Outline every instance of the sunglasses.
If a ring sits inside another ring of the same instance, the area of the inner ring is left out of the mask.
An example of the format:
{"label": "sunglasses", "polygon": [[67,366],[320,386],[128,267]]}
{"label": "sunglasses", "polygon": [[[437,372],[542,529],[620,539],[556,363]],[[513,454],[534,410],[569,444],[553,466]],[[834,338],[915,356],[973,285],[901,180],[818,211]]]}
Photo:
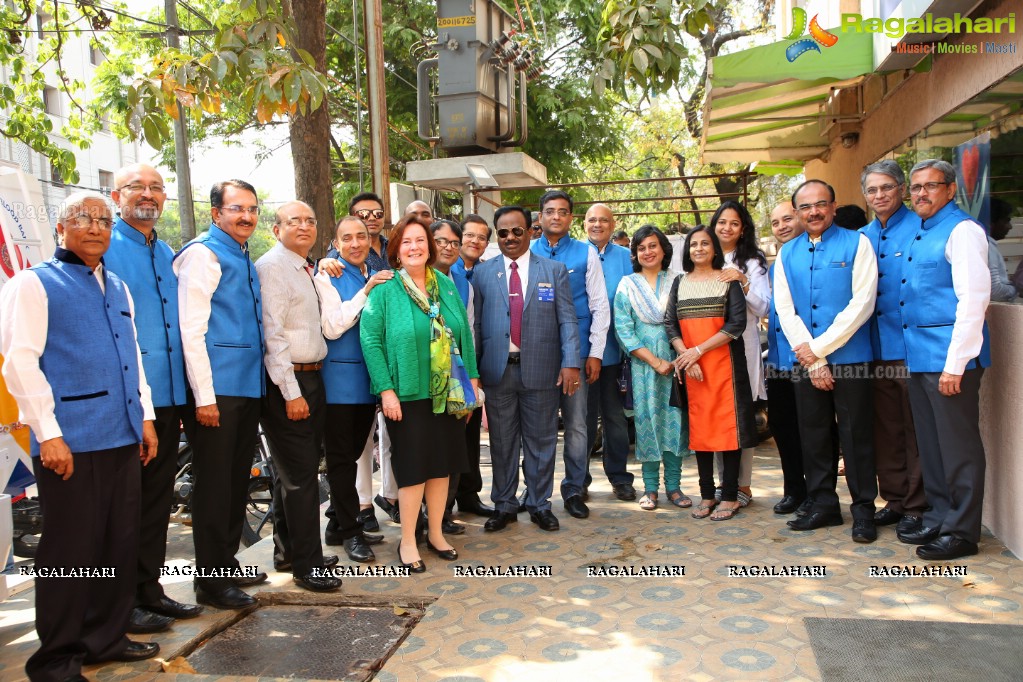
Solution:
{"label": "sunglasses", "polygon": [[497,230],[497,235],[500,239],[504,239],[508,237],[510,233],[517,237],[521,237],[525,233],[525,229],[520,227],[515,227],[510,229],[505,228]]}
{"label": "sunglasses", "polygon": [[377,219],[382,219],[384,216],[384,210],[380,209],[371,210],[369,209],[360,209],[362,210],[355,211],[354,214],[361,219],[365,220],[371,216]]}

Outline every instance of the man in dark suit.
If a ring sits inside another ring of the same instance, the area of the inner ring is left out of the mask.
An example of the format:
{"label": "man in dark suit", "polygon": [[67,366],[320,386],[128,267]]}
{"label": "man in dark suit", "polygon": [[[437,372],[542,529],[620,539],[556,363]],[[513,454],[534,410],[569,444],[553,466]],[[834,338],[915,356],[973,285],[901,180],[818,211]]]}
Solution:
{"label": "man in dark suit", "polygon": [[517,520],[518,455],[521,443],[524,454],[524,472],[528,492],[526,504],[532,522],[547,531],[559,530],[559,522],[551,511],[556,443],[559,391],[570,396],[579,388],[580,350],[577,319],[565,266],[529,252],[529,211],[510,205],[495,212],[495,227],[502,256],[476,266],[473,282],[477,313],[474,325],[480,380],[486,394],[493,466],[492,498],[496,510],[484,527],[486,531],[496,531]]}

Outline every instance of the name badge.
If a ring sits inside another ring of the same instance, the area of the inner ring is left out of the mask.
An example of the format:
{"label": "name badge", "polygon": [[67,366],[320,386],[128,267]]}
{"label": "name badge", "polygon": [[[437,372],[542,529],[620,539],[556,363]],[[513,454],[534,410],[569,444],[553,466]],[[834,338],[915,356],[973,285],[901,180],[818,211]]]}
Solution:
{"label": "name badge", "polygon": [[538,283],[538,300],[542,302],[554,302],[554,287],[549,283]]}

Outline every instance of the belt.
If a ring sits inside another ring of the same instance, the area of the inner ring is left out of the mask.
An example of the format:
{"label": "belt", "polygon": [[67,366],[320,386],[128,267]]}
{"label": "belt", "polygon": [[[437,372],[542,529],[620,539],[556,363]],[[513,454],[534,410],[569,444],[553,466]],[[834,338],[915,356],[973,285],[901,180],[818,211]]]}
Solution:
{"label": "belt", "polygon": [[520,364],[521,360],[521,353],[510,353],[508,357],[508,364]]}
{"label": "belt", "polygon": [[323,362],[317,362],[315,363],[294,363],[293,365],[294,371],[299,372],[310,372],[322,370]]}

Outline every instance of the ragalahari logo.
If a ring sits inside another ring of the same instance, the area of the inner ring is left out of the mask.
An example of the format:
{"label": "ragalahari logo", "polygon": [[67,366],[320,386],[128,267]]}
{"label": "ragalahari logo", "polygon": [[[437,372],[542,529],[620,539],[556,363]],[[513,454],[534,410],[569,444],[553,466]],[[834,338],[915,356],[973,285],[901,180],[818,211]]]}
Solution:
{"label": "ragalahari logo", "polygon": [[804,54],[811,51],[822,53],[818,45],[828,48],[833,46],[840,40],[837,36],[821,28],[818,23],[817,15],[814,16],[809,25],[810,38],[801,38],[806,30],[807,12],[801,7],[792,7],[793,29],[784,40],[793,40],[799,38],[786,49],[786,58],[791,63]]}

